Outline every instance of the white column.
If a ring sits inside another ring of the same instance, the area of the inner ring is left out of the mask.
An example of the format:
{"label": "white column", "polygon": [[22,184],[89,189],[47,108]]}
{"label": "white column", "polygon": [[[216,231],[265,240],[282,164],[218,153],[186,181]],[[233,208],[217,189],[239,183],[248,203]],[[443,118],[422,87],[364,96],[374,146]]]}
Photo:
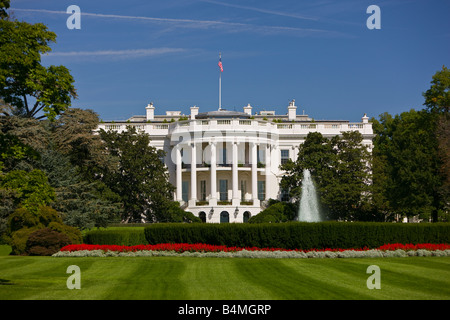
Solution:
{"label": "white column", "polygon": [[270,198],[269,195],[270,178],[271,170],[271,158],[270,145],[268,142],[266,145],[265,156],[266,160],[265,169],[265,200],[267,200]]}
{"label": "white column", "polygon": [[217,192],[216,171],[216,142],[211,142],[210,145],[211,154],[210,169],[210,182],[211,196],[209,202],[210,206],[216,206],[217,204]]}
{"label": "white column", "polygon": [[299,150],[299,146],[298,145],[294,145],[293,148],[293,154],[291,158],[293,162],[296,162],[297,160]]}
{"label": "white column", "polygon": [[189,201],[190,202],[189,206],[194,206],[197,199],[197,180],[196,159],[196,144],[192,142],[191,147],[191,193]]}
{"label": "white column", "polygon": [[176,160],[175,158],[176,164],[176,200],[181,203],[182,201],[182,164],[181,153],[181,149],[180,145],[175,145],[176,151]]}
{"label": "white column", "polygon": [[236,142],[232,142],[232,206],[236,206],[240,205],[240,198],[238,190],[238,146]]}
{"label": "white column", "polygon": [[258,196],[257,183],[257,145],[255,142],[251,142],[251,166],[252,186],[252,197],[254,204],[255,205],[259,204]]}

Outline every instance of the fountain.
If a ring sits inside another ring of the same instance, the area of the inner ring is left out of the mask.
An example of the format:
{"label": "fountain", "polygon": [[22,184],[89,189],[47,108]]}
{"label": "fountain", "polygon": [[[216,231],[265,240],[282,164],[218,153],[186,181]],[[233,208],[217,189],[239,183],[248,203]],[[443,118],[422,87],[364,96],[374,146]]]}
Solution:
{"label": "fountain", "polygon": [[299,209],[297,217],[298,221],[311,222],[320,222],[321,220],[320,210],[317,195],[310,171],[308,169],[304,169],[303,174],[302,186],[302,190]]}

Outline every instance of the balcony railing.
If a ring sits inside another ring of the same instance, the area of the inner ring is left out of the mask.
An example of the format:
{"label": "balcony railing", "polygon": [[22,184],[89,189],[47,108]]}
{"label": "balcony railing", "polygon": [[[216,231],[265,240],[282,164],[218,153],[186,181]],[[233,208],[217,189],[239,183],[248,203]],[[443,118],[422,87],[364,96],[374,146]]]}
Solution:
{"label": "balcony railing", "polygon": [[304,134],[310,131],[314,131],[329,134],[339,134],[340,132],[357,130],[358,131],[369,134],[373,133],[371,123],[353,123],[343,122],[339,123],[319,122],[272,122],[256,119],[213,119],[203,120],[199,119],[197,120],[189,120],[170,123],[103,123],[98,126],[107,130],[123,131],[128,126],[133,126],[139,131],[143,131],[152,134],[171,134],[177,132],[207,131],[210,130],[239,130],[240,127],[243,130],[276,130],[280,133],[293,134]]}

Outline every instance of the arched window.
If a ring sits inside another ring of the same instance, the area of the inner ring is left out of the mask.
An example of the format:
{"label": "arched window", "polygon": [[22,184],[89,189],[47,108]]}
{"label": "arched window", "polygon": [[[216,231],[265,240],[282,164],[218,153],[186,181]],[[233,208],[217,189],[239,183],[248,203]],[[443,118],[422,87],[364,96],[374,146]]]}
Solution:
{"label": "arched window", "polygon": [[250,220],[251,214],[249,211],[245,211],[243,215],[243,221],[244,223],[248,222],[249,218]]}
{"label": "arched window", "polygon": [[205,223],[206,221],[206,213],[202,211],[200,212],[199,213],[199,217],[201,220],[201,221]]}
{"label": "arched window", "polygon": [[220,215],[220,223],[229,223],[229,213],[226,211],[222,211]]}

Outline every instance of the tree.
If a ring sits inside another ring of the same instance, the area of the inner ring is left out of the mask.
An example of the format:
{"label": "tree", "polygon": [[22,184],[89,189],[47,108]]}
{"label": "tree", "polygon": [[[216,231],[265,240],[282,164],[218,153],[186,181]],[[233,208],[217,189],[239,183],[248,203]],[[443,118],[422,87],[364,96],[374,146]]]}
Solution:
{"label": "tree", "polygon": [[[14,107],[15,114],[26,117],[34,117],[41,119],[46,117],[50,120],[54,120],[56,116],[69,107],[72,99],[77,97],[76,91],[73,84],[74,80],[67,68],[63,66],[53,66],[45,67],[41,65],[41,54],[51,51],[49,44],[56,41],[56,34],[52,32],[42,23],[31,24],[9,19],[4,8],[9,8],[9,1],[3,1],[0,5],[0,15],[4,18],[0,18],[0,98]],[[39,113],[43,111],[43,116]]]}
{"label": "tree", "polygon": [[440,174],[442,178],[442,185],[438,191],[442,199],[448,199],[443,201],[443,208],[447,213],[450,208],[450,181],[450,70],[443,65],[442,70],[435,73],[432,79],[430,88],[422,95],[426,98],[424,104],[429,112],[438,114],[435,134],[438,142],[438,155],[441,161]]}
{"label": "tree", "polygon": [[10,0],[0,0],[0,19],[6,18],[8,15],[6,11],[10,6]]}
{"label": "tree", "polygon": [[55,150],[49,149],[41,153],[41,160],[40,164],[43,171],[47,174],[49,182],[55,191],[55,200],[51,206],[60,213],[65,224],[79,228],[81,230],[96,227],[106,227],[106,225],[119,217],[121,204],[119,195],[114,194],[102,181],[90,181],[83,179],[79,169],[70,162],[69,156],[62,154]]}
{"label": "tree", "polygon": [[281,188],[288,190],[291,198],[298,200],[300,199],[301,191],[301,182],[303,178],[303,169],[309,169],[318,183],[320,180],[320,185],[324,186],[331,178],[330,174],[333,172],[329,169],[335,163],[336,152],[330,140],[326,138],[319,132],[309,132],[303,144],[300,145],[297,160],[296,162],[289,160],[282,166],[282,169],[286,171],[286,174],[281,181]]}
{"label": "tree", "polygon": [[437,72],[433,75],[430,88],[426,92],[422,93],[425,98],[424,104],[429,112],[430,111],[440,113],[449,113],[450,109],[450,70],[443,65],[442,70]]}
{"label": "tree", "polygon": [[381,168],[383,174],[388,177],[384,184],[385,190],[383,196],[389,201],[389,205],[395,213],[409,217],[418,216],[426,221],[430,220],[437,221],[437,210],[443,205],[439,192],[443,177],[439,173],[441,163],[438,153],[438,142],[435,135],[437,114],[428,112],[424,110],[410,110],[394,117],[384,113],[380,122],[373,128],[377,136],[374,140],[376,156],[384,161],[384,168]]}
{"label": "tree", "polygon": [[153,222],[173,222],[196,223],[200,223],[202,222],[200,218],[195,216],[190,212],[183,210],[178,202],[167,199],[163,199],[156,203],[154,208],[151,213],[147,214],[147,220]]}
{"label": "tree", "polygon": [[107,151],[105,153],[105,146],[99,135],[95,133],[99,123],[99,119],[97,114],[89,109],[85,110],[77,108],[69,108],[60,115],[51,125],[51,137],[53,146],[58,152],[68,157],[72,165],[78,168],[79,173],[84,180],[91,181],[95,180],[95,176],[99,173],[102,167],[107,168],[111,170],[114,164]]}
{"label": "tree", "polygon": [[82,234],[77,228],[71,227],[64,224],[58,212],[52,208],[47,206],[41,206],[35,211],[31,211],[24,207],[16,209],[9,219],[8,230],[6,238],[12,248],[12,254],[26,254],[28,237],[34,232],[41,229],[48,228],[52,230],[66,235],[69,239],[71,243],[82,243]]}
{"label": "tree", "polygon": [[391,132],[392,128],[393,117],[388,113],[384,113],[380,116],[380,120],[373,118],[371,120],[373,129],[375,136],[373,139],[372,162],[372,174],[371,197],[371,211],[380,217],[380,221],[393,221],[395,218],[394,211],[390,204],[388,190],[392,184],[392,180],[388,158],[387,154],[391,139],[389,132]]}
{"label": "tree", "polygon": [[31,161],[35,160],[39,158],[39,154],[33,149],[27,145],[21,142],[16,136],[9,134],[4,134],[0,132],[0,171],[9,171],[13,169],[17,166],[19,162],[24,161]]}
{"label": "tree", "polygon": [[298,210],[296,205],[292,203],[278,201],[270,199],[269,206],[258,214],[250,218],[248,222],[251,223],[278,223],[292,221],[295,219]]}
{"label": "tree", "polygon": [[338,219],[359,220],[363,220],[367,219],[365,212],[367,208],[369,192],[369,186],[371,182],[369,153],[366,148],[362,143],[363,138],[361,133],[357,131],[351,131],[347,132],[343,132],[341,137],[334,137],[334,147],[337,151],[335,164],[333,167],[333,178],[329,183],[327,189],[323,196],[324,203],[328,206],[331,216]]}
{"label": "tree", "polygon": [[50,132],[48,124],[48,121],[36,120],[38,119],[20,117],[12,114],[13,107],[4,104],[0,109],[3,114],[0,118],[0,130],[3,134],[13,136],[19,141],[33,150],[38,154],[47,149],[50,143]]}
{"label": "tree", "polygon": [[351,132],[343,132],[341,136],[336,136],[330,139],[325,138],[319,133],[308,133],[304,143],[299,146],[298,158],[296,162],[289,161],[281,167],[286,173],[281,182],[281,187],[290,190],[290,195],[299,200],[301,193],[301,181],[304,169],[310,170],[316,184],[322,205],[330,219],[362,220],[367,218],[366,214],[370,181],[370,160],[368,151],[362,144],[362,135],[356,131]]}
{"label": "tree", "polygon": [[141,221],[145,218],[150,219],[157,217],[164,213],[167,204],[173,195],[174,188],[170,183],[168,173],[161,159],[164,155],[163,151],[150,146],[150,139],[148,134],[142,133],[138,133],[134,127],[129,126],[126,131],[121,132],[100,130],[100,136],[105,142],[105,150],[116,159],[116,165],[114,169],[109,168],[105,168],[101,175],[101,180],[114,192],[120,196],[124,207],[123,220],[128,221]]}
{"label": "tree", "polygon": [[45,206],[51,204],[55,198],[54,190],[48,182],[47,176],[40,170],[35,169],[29,172],[22,170],[14,170],[0,176],[0,188],[12,191],[14,192],[14,203],[16,207],[23,207],[33,212],[38,210],[40,206]]}

